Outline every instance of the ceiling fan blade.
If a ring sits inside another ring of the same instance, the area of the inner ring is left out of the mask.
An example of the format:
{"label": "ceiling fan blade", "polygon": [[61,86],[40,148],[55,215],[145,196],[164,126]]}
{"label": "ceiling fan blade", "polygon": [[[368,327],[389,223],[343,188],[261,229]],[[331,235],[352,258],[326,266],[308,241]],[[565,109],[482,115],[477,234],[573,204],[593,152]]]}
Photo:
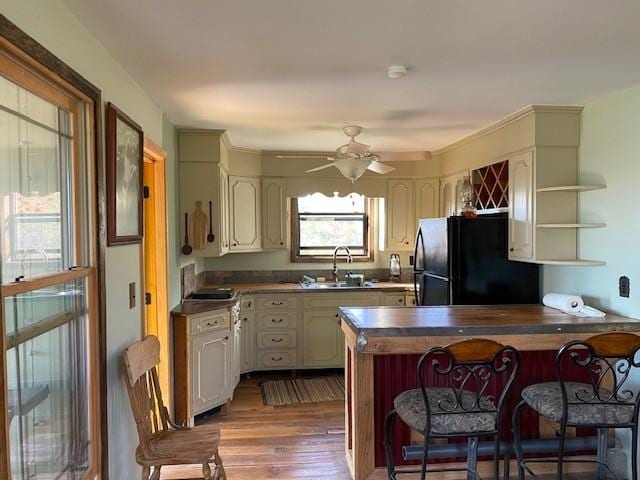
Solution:
{"label": "ceiling fan blade", "polygon": [[379,159],[386,162],[401,161],[429,161],[432,157],[432,153],[429,151],[420,151],[416,152],[374,152],[381,158]]}
{"label": "ceiling fan blade", "polygon": [[309,173],[319,171],[328,168],[333,167],[335,162],[327,164],[311,169],[307,170],[306,173]]}
{"label": "ceiling fan blade", "polygon": [[391,172],[395,170],[395,168],[385,164],[378,161],[373,161],[367,168],[367,169],[380,174],[386,174]]}

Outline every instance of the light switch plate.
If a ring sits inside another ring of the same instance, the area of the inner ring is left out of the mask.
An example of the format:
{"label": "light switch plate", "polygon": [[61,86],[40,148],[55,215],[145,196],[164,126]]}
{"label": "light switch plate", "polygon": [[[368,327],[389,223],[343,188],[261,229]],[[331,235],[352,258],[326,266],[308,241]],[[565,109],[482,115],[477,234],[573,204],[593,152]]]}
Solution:
{"label": "light switch plate", "polygon": [[129,284],[129,308],[131,309],[135,308],[136,304],[136,284],[137,283],[133,282]]}

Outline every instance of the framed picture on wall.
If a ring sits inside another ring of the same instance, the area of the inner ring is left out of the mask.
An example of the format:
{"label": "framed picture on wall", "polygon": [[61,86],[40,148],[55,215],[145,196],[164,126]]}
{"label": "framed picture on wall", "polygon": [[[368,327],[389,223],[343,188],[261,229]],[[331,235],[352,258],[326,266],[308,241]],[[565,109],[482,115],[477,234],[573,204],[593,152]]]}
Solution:
{"label": "framed picture on wall", "polygon": [[108,245],[117,245],[138,243],[142,242],[143,228],[143,180],[142,176],[143,148],[143,132],[140,126],[133,121],[125,114],[111,103],[108,103],[106,114],[107,138],[106,153],[107,233]]}

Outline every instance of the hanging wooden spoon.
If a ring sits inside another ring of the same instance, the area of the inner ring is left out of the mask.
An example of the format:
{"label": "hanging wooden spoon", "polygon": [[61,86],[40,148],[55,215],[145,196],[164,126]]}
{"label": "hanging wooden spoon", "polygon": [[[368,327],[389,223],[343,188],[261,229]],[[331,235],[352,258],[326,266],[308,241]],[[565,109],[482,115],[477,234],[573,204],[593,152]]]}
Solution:
{"label": "hanging wooden spoon", "polygon": [[184,244],[181,250],[182,254],[186,255],[190,255],[191,254],[193,250],[191,246],[189,245],[188,228],[188,220],[189,214],[185,212],[185,239]]}
{"label": "hanging wooden spoon", "polygon": [[207,240],[209,243],[213,243],[215,239],[215,237],[213,233],[212,225],[212,221],[213,217],[212,216],[212,201],[209,201],[209,232],[207,236]]}

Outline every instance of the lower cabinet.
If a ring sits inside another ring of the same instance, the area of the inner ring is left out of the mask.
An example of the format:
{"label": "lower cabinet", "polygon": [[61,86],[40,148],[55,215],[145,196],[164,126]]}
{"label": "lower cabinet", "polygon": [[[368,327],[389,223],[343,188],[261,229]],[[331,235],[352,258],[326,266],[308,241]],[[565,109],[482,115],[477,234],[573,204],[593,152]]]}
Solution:
{"label": "lower cabinet", "polygon": [[254,370],[255,366],[255,345],[254,322],[255,318],[253,312],[240,312],[240,373],[245,373]]}
{"label": "lower cabinet", "polygon": [[[233,337],[234,341],[233,346],[233,366],[232,370],[233,374],[233,389],[237,386],[240,380],[241,363],[242,353],[242,347],[241,343],[242,341],[241,322],[239,318],[235,318],[233,331],[234,335]],[[233,390],[231,396],[233,397]]]}
{"label": "lower cabinet", "polygon": [[338,315],[335,309],[328,309],[326,310],[312,311],[303,313],[302,325],[303,335],[303,351],[302,356],[303,367],[343,367],[344,363],[343,359],[344,353],[344,337],[342,332],[338,323]]}
{"label": "lower cabinet", "polygon": [[233,368],[233,346],[230,330],[206,332],[192,337],[191,348],[191,383],[192,387],[191,406],[192,415],[196,415],[221,404],[231,397],[235,383]]}

